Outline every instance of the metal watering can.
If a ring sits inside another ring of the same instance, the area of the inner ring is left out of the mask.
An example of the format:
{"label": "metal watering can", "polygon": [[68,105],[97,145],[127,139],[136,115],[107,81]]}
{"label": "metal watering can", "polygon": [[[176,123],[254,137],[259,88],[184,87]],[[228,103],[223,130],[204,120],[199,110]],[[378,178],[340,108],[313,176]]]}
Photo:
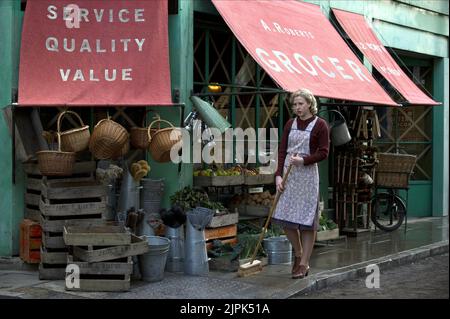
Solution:
{"label": "metal watering can", "polygon": [[346,122],[344,117],[339,111],[333,110],[324,110],[320,112],[319,113],[327,111],[328,112],[334,112],[338,114],[342,118],[334,121],[335,122],[330,123],[331,135],[331,139],[334,146],[338,146],[343,145],[351,141],[351,136]]}

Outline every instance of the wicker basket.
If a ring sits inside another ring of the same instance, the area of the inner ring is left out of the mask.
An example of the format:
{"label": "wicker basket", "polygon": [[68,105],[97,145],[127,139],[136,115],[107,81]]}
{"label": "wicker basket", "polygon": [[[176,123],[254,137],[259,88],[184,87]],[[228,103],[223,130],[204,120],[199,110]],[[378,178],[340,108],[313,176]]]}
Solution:
{"label": "wicker basket", "polygon": [[57,134],[58,138],[58,151],[52,150],[40,151],[36,153],[38,161],[38,166],[40,171],[42,175],[47,176],[68,176],[72,175],[74,165],[76,157],[76,152],[65,152],[61,151],[61,139],[59,131]]}
{"label": "wicker basket", "polygon": [[84,150],[89,146],[90,135],[89,126],[84,124],[82,120],[78,114],[72,111],[64,111],[59,114],[57,122],[57,129],[59,133],[60,131],[60,124],[62,120],[66,114],[72,114],[76,116],[80,123],[81,128],[76,128],[65,131],[60,133],[61,141],[61,150],[69,152],[79,152]]}
{"label": "wicker basket", "polygon": [[376,171],[376,183],[378,187],[397,188],[408,188],[410,175],[411,175],[415,166],[416,160],[416,156],[414,155],[403,154],[383,153],[378,153],[378,158],[379,162]]}
{"label": "wicker basket", "polygon": [[[169,122],[165,120],[155,120],[148,127],[147,131],[149,142],[148,148],[151,155],[154,160],[161,163],[168,162],[170,161],[170,152],[173,146],[178,143],[182,143],[182,135],[180,129],[176,128]],[[151,133],[153,124],[162,122],[167,124],[171,127],[156,130],[154,134]],[[170,139],[172,134],[176,138]]]}
{"label": "wicker basket", "polygon": [[108,118],[100,120],[94,128],[89,144],[89,148],[95,158],[100,159],[109,159],[116,155],[120,153],[125,144],[128,140],[128,133],[124,127],[119,124]]}
{"label": "wicker basket", "polygon": [[[131,145],[136,148],[146,150],[148,147],[149,142],[148,138],[147,127],[144,127],[146,117],[149,112],[153,112],[153,110],[147,110],[144,115],[142,122],[142,127],[132,127],[130,130],[130,137]],[[152,136],[155,132],[156,134],[157,129],[152,129],[151,132]],[[156,113],[155,119],[160,119],[159,115]]]}
{"label": "wicker basket", "polygon": [[123,157],[128,154],[128,153],[130,149],[130,143],[128,140],[124,145],[120,151],[114,154],[113,154],[111,158],[115,160]]}

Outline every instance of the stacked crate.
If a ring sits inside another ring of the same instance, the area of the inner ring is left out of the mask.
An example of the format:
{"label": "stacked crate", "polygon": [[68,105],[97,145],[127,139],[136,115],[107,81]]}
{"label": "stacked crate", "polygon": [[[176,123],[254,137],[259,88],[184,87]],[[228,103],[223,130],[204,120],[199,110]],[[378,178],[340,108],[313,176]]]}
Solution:
{"label": "stacked crate", "polygon": [[206,245],[207,249],[211,248],[214,240],[220,240],[224,244],[235,244],[238,242],[237,237],[237,233],[238,213],[226,213],[224,214],[214,215],[210,223],[206,227],[204,231],[205,235]]}
{"label": "stacked crate", "polygon": [[20,225],[20,257],[24,262],[31,263],[40,263],[40,253],[42,230],[40,225],[36,222],[29,219],[24,219]]}
{"label": "stacked crate", "polygon": [[79,287],[70,287],[66,286],[66,290],[91,291],[126,291],[130,289],[130,277],[133,271],[133,265],[132,256],[140,255],[149,251],[149,247],[147,241],[130,233],[123,225],[104,225],[98,226],[64,226],[64,241],[70,248],[71,254],[68,255],[67,263],[77,266],[79,270]]}
{"label": "stacked crate", "polygon": [[41,187],[41,195],[39,206],[41,214],[40,219],[42,230],[41,262],[39,268],[39,275],[40,279],[64,279],[67,260],[68,250],[64,242],[63,235],[63,227],[72,225],[85,226],[101,224],[106,211],[106,187],[94,180],[79,180],[71,181],[70,179],[58,180],[56,179],[52,180],[44,178]]}
{"label": "stacked crate", "polygon": [[41,192],[42,179],[48,179],[52,180],[57,179],[62,181],[65,180],[93,180],[96,167],[96,163],[92,161],[88,161],[84,162],[75,163],[73,175],[69,177],[43,177],[36,162],[23,163],[23,169],[26,175],[26,188],[24,196],[25,209],[24,214],[24,218],[39,222],[40,222],[40,215],[39,204]]}

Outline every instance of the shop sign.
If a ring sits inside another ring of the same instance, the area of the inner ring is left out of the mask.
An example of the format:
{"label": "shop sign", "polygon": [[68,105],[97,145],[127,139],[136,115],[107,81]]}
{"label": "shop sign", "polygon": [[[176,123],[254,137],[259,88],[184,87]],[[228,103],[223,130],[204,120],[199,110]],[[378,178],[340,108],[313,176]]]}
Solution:
{"label": "shop sign", "polygon": [[361,15],[340,10],[333,9],[335,16],[348,35],[358,48],[370,62],[394,88],[396,88],[401,94],[410,104],[423,105],[436,105],[441,104],[434,101],[418,88],[410,78],[406,75],[381,42],[363,16]]}
{"label": "shop sign", "polygon": [[106,105],[171,104],[170,83],[170,74],[168,56],[168,23],[167,0],[150,1],[146,0],[114,1],[89,0],[28,0],[24,21],[22,38],[19,83],[19,104],[45,104]]}
{"label": "shop sign", "polygon": [[261,67],[284,89],[291,92],[306,87],[318,96],[353,101],[369,102],[375,104],[396,105],[347,45],[321,11],[319,6],[292,0],[280,1],[227,1],[213,0],[213,3],[238,39]]}

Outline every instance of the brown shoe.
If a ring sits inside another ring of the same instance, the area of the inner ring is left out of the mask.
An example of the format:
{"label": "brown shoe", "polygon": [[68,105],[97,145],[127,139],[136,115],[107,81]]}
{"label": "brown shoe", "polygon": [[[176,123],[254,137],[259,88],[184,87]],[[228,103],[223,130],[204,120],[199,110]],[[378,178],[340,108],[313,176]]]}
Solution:
{"label": "brown shoe", "polygon": [[301,279],[307,276],[308,276],[309,272],[309,266],[301,265],[299,265],[298,270],[298,271],[292,274],[292,278],[295,279]]}
{"label": "brown shoe", "polygon": [[297,272],[298,272],[301,260],[301,256],[297,257],[294,257],[294,262],[293,264],[291,273],[293,274]]}

